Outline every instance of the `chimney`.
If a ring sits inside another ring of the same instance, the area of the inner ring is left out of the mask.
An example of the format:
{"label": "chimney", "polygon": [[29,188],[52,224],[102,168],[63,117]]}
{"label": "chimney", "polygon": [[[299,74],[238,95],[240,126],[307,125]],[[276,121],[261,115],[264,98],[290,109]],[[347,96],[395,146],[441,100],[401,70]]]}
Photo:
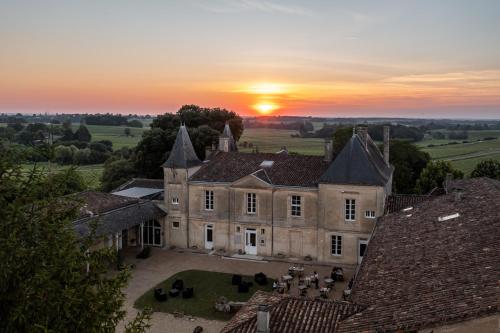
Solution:
{"label": "chimney", "polygon": [[269,333],[270,331],[269,323],[270,319],[269,308],[267,304],[261,304],[258,306],[257,315],[257,327],[256,332],[259,333]]}
{"label": "chimney", "polygon": [[383,130],[383,152],[384,160],[387,165],[390,165],[389,161],[390,159],[390,126],[384,126]]}
{"label": "chimney", "polygon": [[453,174],[451,173],[447,173],[445,179],[443,186],[447,194],[451,192],[451,184],[453,180]]}
{"label": "chimney", "polygon": [[362,142],[366,149],[367,144],[368,128],[367,126],[358,126],[357,129],[357,133],[360,138]]}
{"label": "chimney", "polygon": [[324,143],[324,161],[329,162],[331,162],[333,158],[333,141],[329,139],[326,139]]}

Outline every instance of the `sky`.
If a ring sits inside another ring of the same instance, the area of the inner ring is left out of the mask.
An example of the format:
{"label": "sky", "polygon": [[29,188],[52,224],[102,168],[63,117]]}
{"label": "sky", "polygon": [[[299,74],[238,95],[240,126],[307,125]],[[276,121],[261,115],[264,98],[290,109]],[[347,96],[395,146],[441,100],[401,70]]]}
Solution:
{"label": "sky", "polygon": [[338,117],[363,117],[500,118],[500,0],[486,0],[303,1],[241,0],[120,0],[10,1],[0,0],[0,112],[103,112],[156,114],[176,111],[182,104],[195,104],[207,107],[224,107],[245,116],[260,114]]}

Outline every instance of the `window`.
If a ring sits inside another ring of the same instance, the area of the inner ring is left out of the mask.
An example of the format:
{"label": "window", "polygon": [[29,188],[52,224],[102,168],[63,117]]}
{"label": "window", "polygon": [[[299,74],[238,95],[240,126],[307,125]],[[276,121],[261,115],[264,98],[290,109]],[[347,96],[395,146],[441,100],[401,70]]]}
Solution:
{"label": "window", "polygon": [[342,236],[338,235],[332,235],[331,238],[331,253],[332,255],[336,255],[338,256],[342,254]]}
{"label": "window", "polygon": [[205,193],[205,210],[213,210],[214,208],[214,192],[210,190],[206,190]]}
{"label": "window", "polygon": [[293,195],[291,198],[291,215],[294,216],[301,216],[301,196],[299,196]]}
{"label": "window", "polygon": [[247,213],[250,214],[255,214],[256,212],[256,193],[247,193]]}
{"label": "window", "polygon": [[265,229],[261,229],[261,235],[264,235],[265,233]]}
{"label": "window", "polygon": [[173,221],[172,224],[172,229],[179,229],[180,225],[180,222],[178,221]]}
{"label": "window", "polygon": [[241,230],[240,226],[237,226],[236,229],[236,233],[240,233],[241,231]]}
{"label": "window", "polygon": [[178,205],[179,203],[179,198],[175,196],[173,198],[172,196],[171,203],[174,205]]}
{"label": "window", "polygon": [[355,219],[355,199],[346,199],[345,202],[345,220],[348,221],[354,221]]}
{"label": "window", "polygon": [[365,218],[367,218],[374,219],[375,217],[375,211],[371,211],[367,210],[369,211],[365,211]]}

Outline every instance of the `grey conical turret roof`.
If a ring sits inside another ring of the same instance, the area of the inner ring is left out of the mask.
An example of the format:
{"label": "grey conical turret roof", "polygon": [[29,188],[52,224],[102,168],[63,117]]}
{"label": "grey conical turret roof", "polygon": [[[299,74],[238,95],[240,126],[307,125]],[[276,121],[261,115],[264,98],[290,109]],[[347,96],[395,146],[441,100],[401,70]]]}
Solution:
{"label": "grey conical turret roof", "polygon": [[225,138],[229,139],[229,151],[238,151],[237,146],[231,131],[229,124],[226,122],[223,132],[220,136],[220,138]]}
{"label": "grey conical turret roof", "polygon": [[176,138],[175,142],[167,160],[162,166],[170,168],[188,168],[196,166],[202,163],[197,156],[191,141],[186,127],[182,124],[179,129]]}

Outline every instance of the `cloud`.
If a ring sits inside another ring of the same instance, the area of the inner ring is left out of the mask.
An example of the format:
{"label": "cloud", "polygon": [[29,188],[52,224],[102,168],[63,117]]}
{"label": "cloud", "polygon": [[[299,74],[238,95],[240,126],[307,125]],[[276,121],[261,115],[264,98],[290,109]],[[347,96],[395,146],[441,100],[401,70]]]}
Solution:
{"label": "cloud", "polygon": [[269,13],[276,13],[296,15],[307,16],[312,16],[312,11],[306,8],[300,6],[289,4],[279,3],[269,0],[227,0],[209,1],[199,0],[194,3],[199,7],[205,10],[216,13],[227,13],[248,12],[253,11]]}

